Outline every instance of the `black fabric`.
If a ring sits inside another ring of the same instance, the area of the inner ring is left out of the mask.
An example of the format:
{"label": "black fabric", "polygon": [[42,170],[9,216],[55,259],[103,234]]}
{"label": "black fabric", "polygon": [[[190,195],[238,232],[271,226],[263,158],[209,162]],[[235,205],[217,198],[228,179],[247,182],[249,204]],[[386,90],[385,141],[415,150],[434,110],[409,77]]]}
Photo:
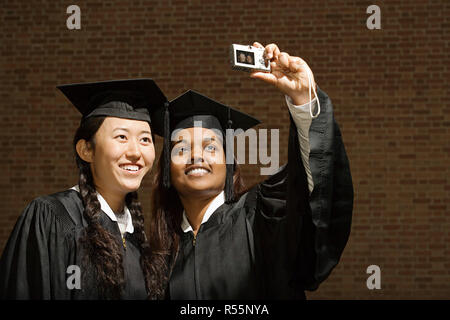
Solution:
{"label": "black fabric", "polygon": [[83,116],[83,120],[95,116],[107,116],[121,118],[136,120],[151,122],[150,115],[147,109],[143,108],[134,108],[128,104],[124,102],[118,101],[111,101],[107,103],[96,108],[91,112],[84,117]]}
{"label": "black fabric", "polygon": [[315,290],[328,276],[338,262],[349,237],[353,205],[353,189],[349,165],[338,126],[334,120],[331,102],[326,94],[318,88],[321,110],[320,116],[312,121],[310,132],[310,165],[315,189],[309,194],[306,175],[302,162],[295,127],[291,121],[290,139],[295,138],[295,144],[290,144],[289,163],[268,179],[253,188],[234,203],[224,204],[215,211],[208,221],[200,226],[194,245],[192,232],[181,234],[180,246],[176,262],[170,279],[168,296],[172,299],[305,299],[304,290]]}
{"label": "black fabric", "polygon": [[[95,279],[92,278],[93,270],[82,264],[83,250],[79,244],[79,240],[85,231],[86,223],[82,216],[83,206],[79,193],[74,190],[68,190],[55,194],[37,198],[30,203],[19,218],[8,241],[0,261],[0,299],[69,299],[80,300],[100,298]],[[125,237],[127,246],[123,251],[125,278],[125,285],[121,299],[147,299],[143,272],[140,266],[140,251],[134,235],[126,233]],[[80,267],[82,273],[86,273],[88,281],[82,281],[80,290],[76,289],[69,290],[66,283],[67,279],[71,274],[65,273],[70,265],[76,265]],[[116,222],[112,221],[106,214],[102,214],[100,218],[101,225],[121,241],[120,231]]]}
{"label": "black fabric", "polygon": [[[173,130],[189,128],[198,127],[200,127],[208,129],[216,129],[222,132],[224,131],[219,121],[215,116],[209,115],[197,115],[195,116],[187,117],[181,121],[175,126]],[[200,125],[193,126],[195,125],[193,124],[197,124],[200,123]]]}
{"label": "black fabric", "polygon": [[56,86],[72,103],[79,111],[82,115],[82,121],[93,116],[109,116],[150,122],[150,114],[149,110],[156,109],[165,103],[167,99],[155,82],[151,79],[129,79],[82,83],[76,83]]}
{"label": "black fabric", "polygon": [[[220,128],[228,128],[227,124],[231,117],[233,130],[241,129],[244,131],[260,123],[258,119],[216,101],[193,90],[189,90],[178,97],[170,101],[168,109],[169,113],[169,123],[170,135],[176,128],[180,128],[179,123],[186,119],[194,116],[207,115],[215,117],[220,124]],[[162,106],[151,111],[151,115],[153,122],[153,129],[155,133],[170,140],[171,136],[165,137],[164,130],[164,120],[166,108]],[[188,128],[188,125],[182,125],[183,128]],[[215,123],[214,127],[218,127]]]}

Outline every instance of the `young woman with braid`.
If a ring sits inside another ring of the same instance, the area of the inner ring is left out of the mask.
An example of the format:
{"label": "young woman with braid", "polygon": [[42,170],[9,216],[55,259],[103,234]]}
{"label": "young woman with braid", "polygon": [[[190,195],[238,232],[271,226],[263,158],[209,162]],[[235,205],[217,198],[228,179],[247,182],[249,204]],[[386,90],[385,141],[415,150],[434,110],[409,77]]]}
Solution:
{"label": "young woman with braid", "polygon": [[144,230],[144,218],[137,194],[138,189],[145,174],[152,168],[155,152],[150,125],[150,109],[166,102],[165,96],[150,78],[65,85],[58,87],[83,115],[81,122],[73,141],[77,166],[79,170],[79,184],[68,190],[47,196],[38,197],[30,203],[18,220],[0,260],[0,298],[5,299],[152,299],[161,296],[151,279],[155,271],[152,265],[148,242]]}

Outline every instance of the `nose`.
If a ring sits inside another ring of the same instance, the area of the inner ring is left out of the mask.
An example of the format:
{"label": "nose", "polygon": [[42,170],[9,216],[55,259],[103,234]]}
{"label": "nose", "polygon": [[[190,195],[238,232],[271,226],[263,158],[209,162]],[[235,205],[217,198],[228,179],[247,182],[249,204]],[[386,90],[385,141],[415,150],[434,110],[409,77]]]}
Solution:
{"label": "nose", "polygon": [[194,163],[203,162],[203,149],[201,145],[195,144],[191,153],[191,163]]}
{"label": "nose", "polygon": [[139,159],[141,156],[141,151],[139,145],[139,143],[133,139],[131,139],[128,144],[127,148],[126,153],[127,158],[132,159]]}

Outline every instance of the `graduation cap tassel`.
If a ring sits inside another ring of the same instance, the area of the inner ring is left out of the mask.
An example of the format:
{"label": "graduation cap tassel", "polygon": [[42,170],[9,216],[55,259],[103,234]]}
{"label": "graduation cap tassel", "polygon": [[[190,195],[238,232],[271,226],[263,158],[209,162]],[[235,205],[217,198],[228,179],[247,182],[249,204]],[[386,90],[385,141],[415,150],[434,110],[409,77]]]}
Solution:
{"label": "graduation cap tassel", "polygon": [[[234,170],[234,157],[231,159],[227,156],[226,158],[226,171],[225,192],[225,199],[227,203],[232,202],[234,197],[234,191],[233,193],[234,185],[233,180]],[[232,129],[232,125],[233,123],[231,119],[231,110],[232,109],[228,108],[228,118],[227,129]],[[232,146],[227,146],[226,151],[227,155],[229,154],[231,155],[234,152],[228,148]],[[231,161],[229,160],[233,160],[233,163],[228,163]],[[227,139],[227,135],[225,135],[225,139]]]}
{"label": "graduation cap tassel", "polygon": [[164,105],[165,105],[164,118],[164,142],[163,147],[164,157],[163,162],[164,160],[163,177],[163,185],[166,189],[170,188],[170,144],[171,140],[170,133],[170,122],[169,107],[169,103],[167,100]]}
{"label": "graduation cap tassel", "polygon": [[227,164],[226,167],[227,172],[226,173],[225,195],[227,203],[232,202],[234,197],[233,187],[233,169],[234,165],[232,164]]}

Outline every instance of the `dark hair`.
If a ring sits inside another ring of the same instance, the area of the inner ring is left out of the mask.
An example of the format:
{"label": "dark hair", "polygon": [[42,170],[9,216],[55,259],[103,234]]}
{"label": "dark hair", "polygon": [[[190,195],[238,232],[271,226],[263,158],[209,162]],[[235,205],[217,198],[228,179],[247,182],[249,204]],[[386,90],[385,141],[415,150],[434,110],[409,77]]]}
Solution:
{"label": "dark hair", "polygon": [[[152,287],[159,295],[164,296],[171,272],[176,260],[179,244],[179,239],[182,232],[181,227],[183,207],[177,191],[171,183],[170,189],[164,188],[163,182],[164,162],[164,149],[160,156],[156,173],[154,176],[154,188],[152,194],[152,214],[150,220],[150,226],[149,241],[151,245],[151,265],[153,269],[151,275],[151,281]],[[237,201],[246,191],[240,172],[240,168],[235,159],[234,164],[234,201]]]}
{"label": "dark hair", "polygon": [[[99,293],[99,298],[104,299],[119,299],[125,282],[124,277],[123,259],[121,247],[123,243],[112,234],[101,226],[99,220],[101,213],[100,204],[98,200],[89,163],[86,162],[80,158],[76,150],[76,145],[79,140],[83,139],[88,143],[91,148],[95,148],[95,141],[94,136],[104,121],[106,117],[92,117],[82,121],[74,136],[73,145],[75,151],[76,163],[79,170],[79,188],[84,207],[83,215],[88,224],[84,234],[80,240],[81,245],[84,250],[83,263],[85,266],[89,265],[88,270],[93,270],[93,279],[96,283]],[[137,191],[126,194],[125,203],[129,210],[132,217],[135,237],[138,241],[141,254],[140,262],[145,278],[147,294],[149,299],[153,298],[150,282],[150,273],[149,246],[144,229],[144,218],[138,196]]]}

